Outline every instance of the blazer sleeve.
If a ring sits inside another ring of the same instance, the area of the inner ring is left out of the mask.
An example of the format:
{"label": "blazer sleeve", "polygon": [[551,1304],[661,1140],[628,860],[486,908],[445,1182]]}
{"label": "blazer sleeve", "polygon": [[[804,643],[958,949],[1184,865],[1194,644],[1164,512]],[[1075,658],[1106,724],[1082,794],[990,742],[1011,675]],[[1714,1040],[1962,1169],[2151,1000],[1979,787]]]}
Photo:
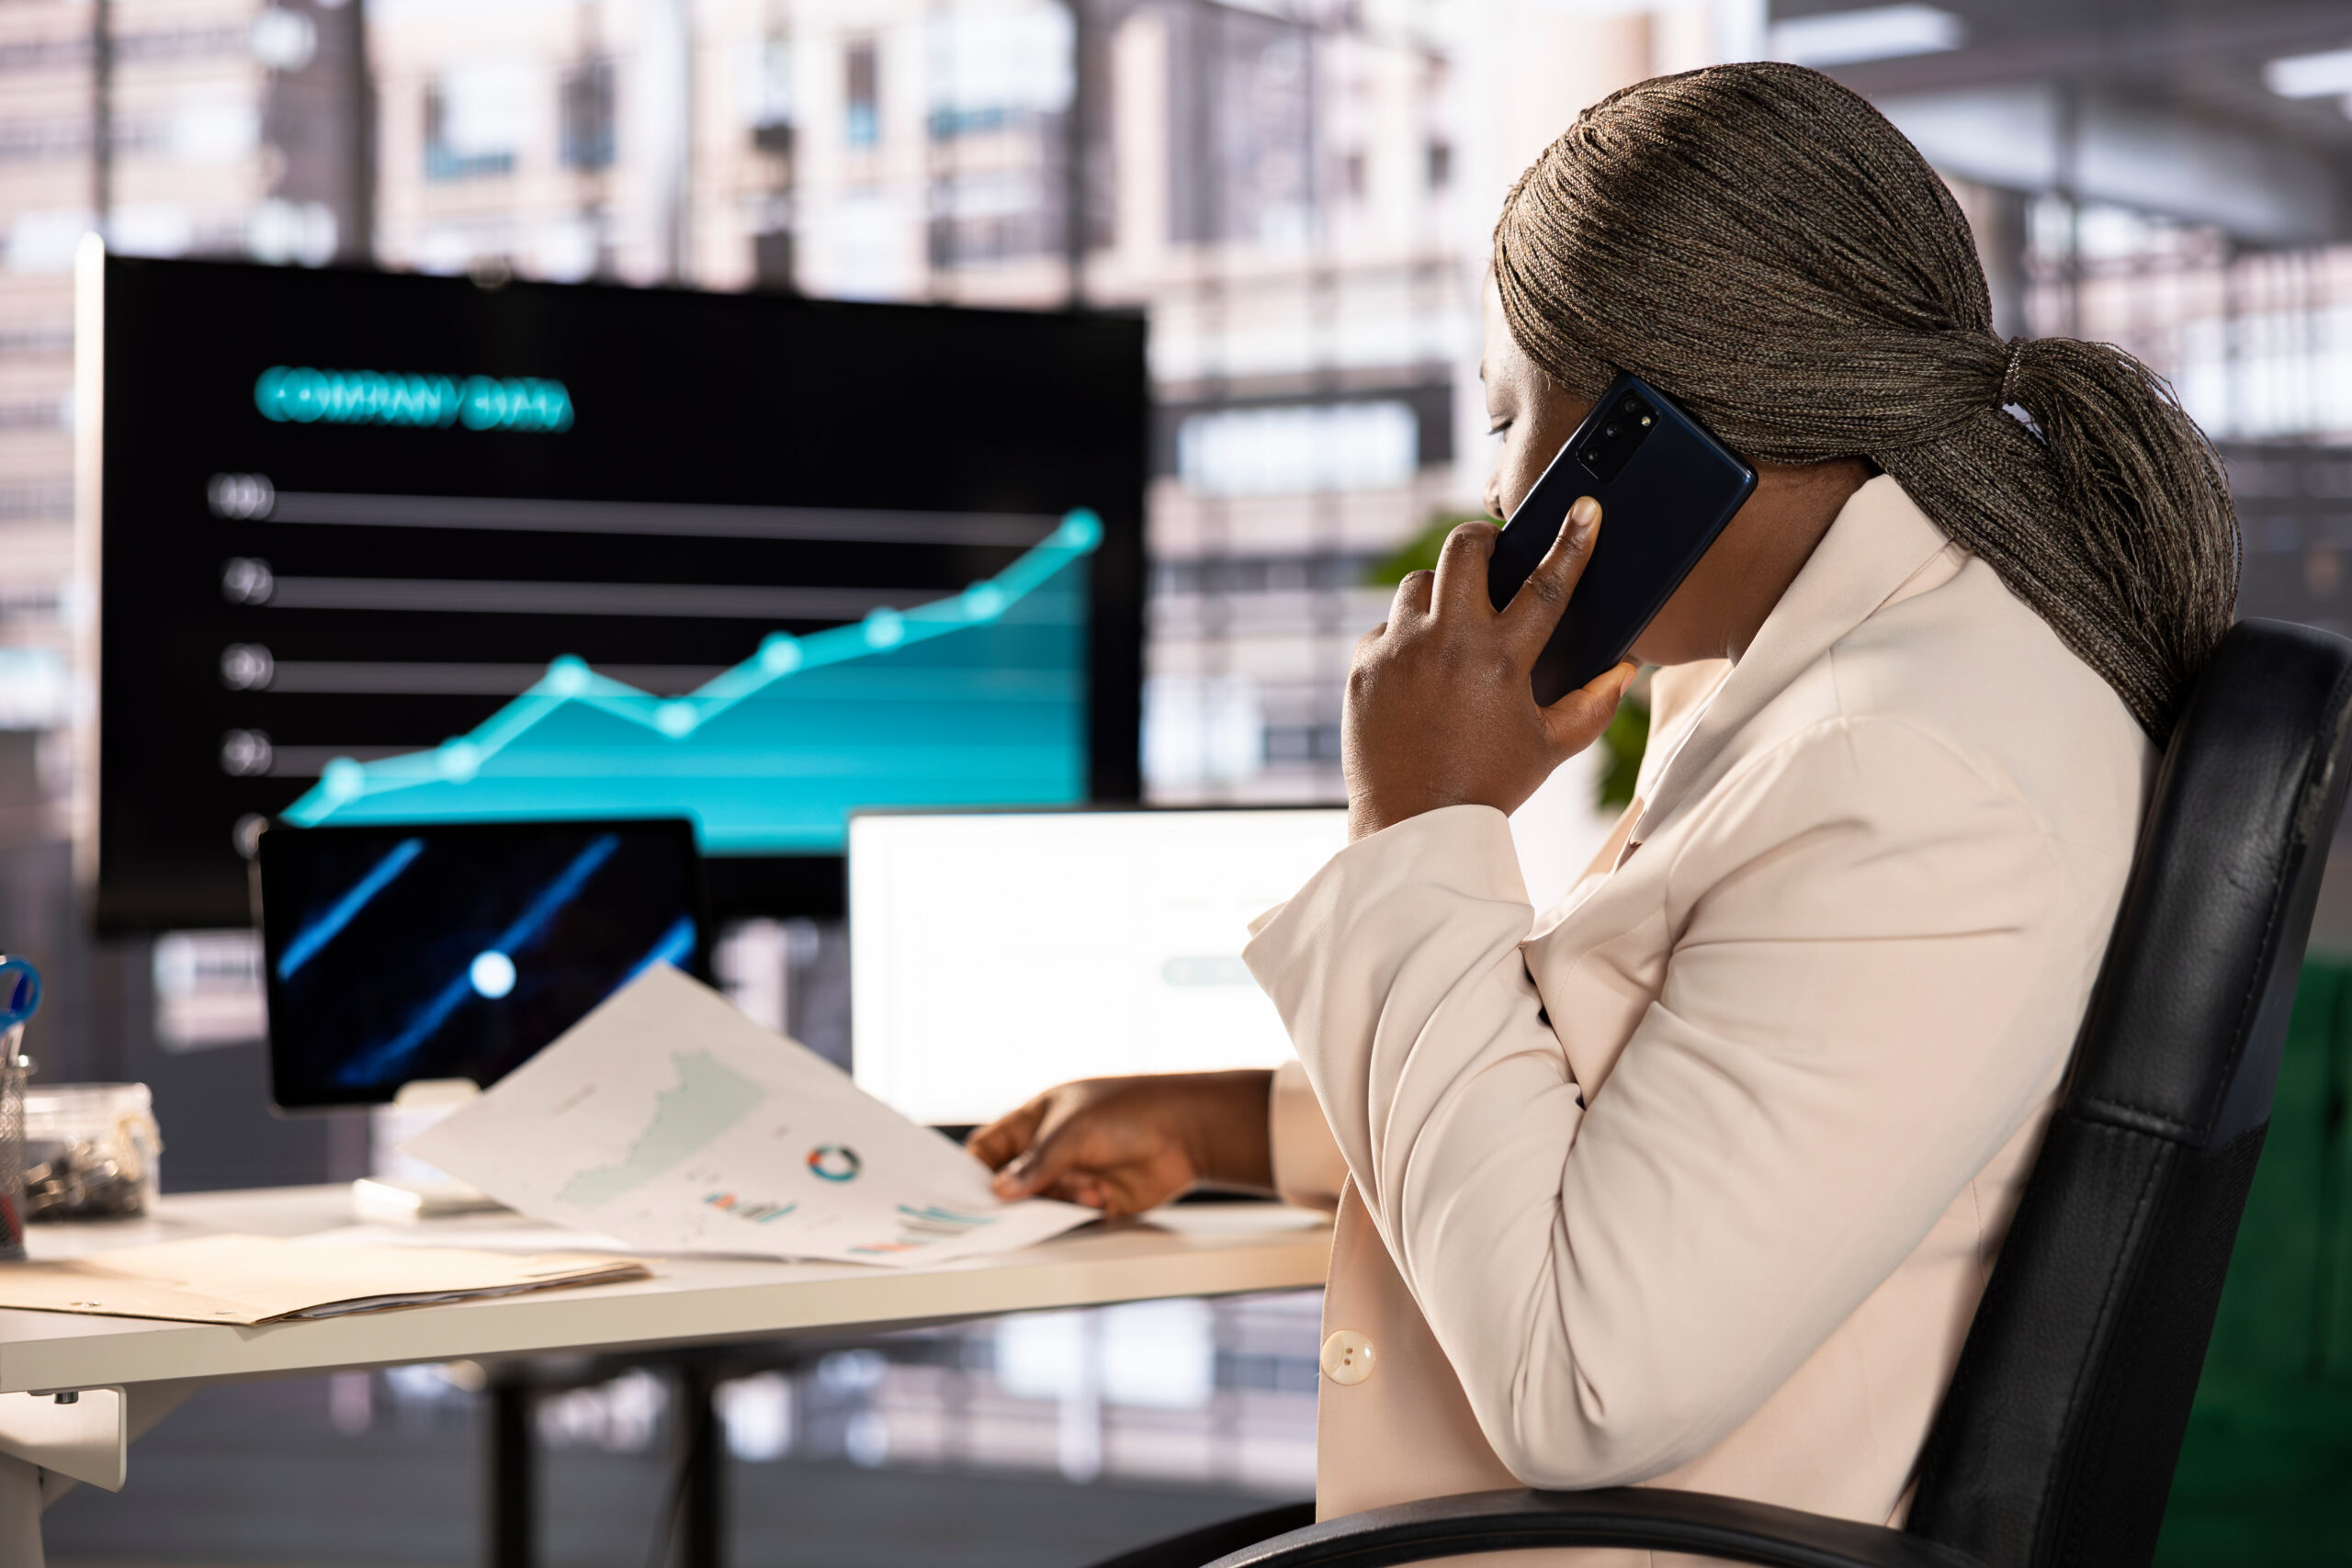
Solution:
{"label": "blazer sleeve", "polygon": [[1285,1201],[1305,1208],[1336,1209],[1349,1171],[1302,1064],[1295,1060],[1283,1064],[1272,1077],[1269,1104],[1269,1139],[1275,1190]]}
{"label": "blazer sleeve", "polygon": [[[1568,1066],[1580,1020],[1545,1007],[1587,960],[1571,919],[1534,942],[1504,817],[1482,807],[1432,811],[1350,846],[1261,926],[1246,957],[1283,1016],[1359,1192],[1500,1460],[1528,1484],[1582,1488],[1648,1479],[1707,1451],[1745,1420],[1917,1245],[1960,1191],[2056,1086],[2098,953],[2064,917],[2065,869],[2025,807],[1936,739],[1896,721],[1835,719],[1800,734],[1708,792],[1664,852],[1668,962],[1662,988],[1590,1094]],[[1613,1041],[1594,1041],[1579,1058],[1608,1063]]]}

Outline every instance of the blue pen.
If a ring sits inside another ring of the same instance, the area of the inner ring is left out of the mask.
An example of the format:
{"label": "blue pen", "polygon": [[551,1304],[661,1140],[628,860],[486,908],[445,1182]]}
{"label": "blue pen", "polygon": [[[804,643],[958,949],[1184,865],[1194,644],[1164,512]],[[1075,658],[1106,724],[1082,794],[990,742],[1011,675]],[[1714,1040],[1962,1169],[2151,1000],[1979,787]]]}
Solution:
{"label": "blue pen", "polygon": [[0,1260],[20,1260],[26,1256],[23,1239],[24,1084],[32,1063],[19,1052],[25,1024],[38,1010],[41,989],[38,970],[25,959],[0,955]]}
{"label": "blue pen", "polygon": [[24,1027],[38,1010],[41,996],[41,982],[38,971],[27,959],[0,955],[0,1068],[30,1065],[19,1061],[19,1047]]}

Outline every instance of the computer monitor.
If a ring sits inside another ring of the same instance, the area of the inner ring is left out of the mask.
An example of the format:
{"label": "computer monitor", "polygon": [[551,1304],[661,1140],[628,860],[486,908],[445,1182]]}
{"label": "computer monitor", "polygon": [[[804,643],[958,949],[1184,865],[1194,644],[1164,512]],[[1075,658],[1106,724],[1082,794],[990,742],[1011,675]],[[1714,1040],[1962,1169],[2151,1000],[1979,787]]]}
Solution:
{"label": "computer monitor", "polygon": [[837,914],[845,815],[854,807],[1136,799],[1147,395],[1142,320],[1128,316],[964,310],[106,256],[84,265],[85,405],[100,408],[92,560],[98,586],[95,907],[108,930],[244,923],[244,864],[257,826],[681,816],[695,821],[719,914]]}
{"label": "computer monitor", "polygon": [[1062,1080],[1103,1075],[1273,1066],[1292,1055],[1283,1021],[1241,960],[1250,919],[1290,897],[1348,840],[1344,809],[1315,808],[856,814],[849,829],[853,1071],[858,1085],[918,1121],[946,1126],[983,1123]]}
{"label": "computer monitor", "polygon": [[287,1110],[388,1102],[409,1081],[463,1077],[488,1088],[650,965],[663,962],[707,980],[710,942],[693,824],[683,819],[323,828],[264,833],[257,859],[273,1099]]}

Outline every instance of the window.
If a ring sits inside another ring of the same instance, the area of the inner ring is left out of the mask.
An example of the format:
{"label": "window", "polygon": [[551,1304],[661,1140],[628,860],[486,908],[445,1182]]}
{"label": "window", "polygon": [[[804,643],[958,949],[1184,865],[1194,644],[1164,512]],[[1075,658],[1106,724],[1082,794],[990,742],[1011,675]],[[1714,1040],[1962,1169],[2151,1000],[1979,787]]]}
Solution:
{"label": "window", "polygon": [[1212,497],[1390,490],[1410,482],[1419,461],[1418,423],[1413,409],[1402,400],[1383,400],[1227,410],[1192,415],[1178,428],[1177,472],[1191,491]]}
{"label": "window", "polygon": [[1453,150],[1449,142],[1442,139],[1431,139],[1427,147],[1427,184],[1432,191],[1443,190],[1450,186],[1453,175]]}
{"label": "window", "polygon": [[1026,0],[1012,6],[949,6],[932,9],[925,17],[930,135],[942,142],[1028,127],[1040,134],[1060,134],[1046,123],[1067,110],[1071,96],[1073,37],[1069,10],[1061,0]]}
{"label": "window", "polygon": [[845,90],[846,110],[844,139],[854,148],[874,147],[879,141],[878,70],[877,44],[872,39],[851,41],[845,51]]}
{"label": "window", "polygon": [[615,97],[613,63],[607,59],[590,59],[564,70],[560,87],[560,157],[565,167],[587,172],[609,167],[615,160]]}
{"label": "window", "polygon": [[793,144],[792,52],[788,38],[773,34],[763,38],[751,62],[746,96],[747,114],[753,146],[763,152],[789,157]]}
{"label": "window", "polygon": [[424,107],[425,177],[439,182],[512,175],[518,152],[531,128],[531,107],[544,88],[544,78],[535,80],[531,65],[522,61],[481,59],[459,62],[426,85]]}

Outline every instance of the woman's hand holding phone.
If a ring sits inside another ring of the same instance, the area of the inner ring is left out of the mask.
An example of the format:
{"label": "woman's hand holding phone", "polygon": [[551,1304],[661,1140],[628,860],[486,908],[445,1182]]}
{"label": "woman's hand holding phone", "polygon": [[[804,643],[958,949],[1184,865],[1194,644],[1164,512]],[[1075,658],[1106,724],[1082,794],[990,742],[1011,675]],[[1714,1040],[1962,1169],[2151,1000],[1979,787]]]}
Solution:
{"label": "woman's hand holding phone", "polygon": [[1600,505],[1589,495],[1576,502],[1552,547],[1507,606],[1498,612],[1489,600],[1487,571],[1499,531],[1488,524],[1464,524],[1447,537],[1436,570],[1410,573],[1399,586],[1389,620],[1358,642],[1351,669],[1343,714],[1342,751],[1349,793],[1351,837],[1358,840],[1414,816],[1453,805],[1484,804],[1508,814],[1523,803],[1562,761],[1590,745],[1605,730],[1637,667],[1623,662],[1544,708],[1533,700],[1530,676],[1589,559],[1600,522]]}

